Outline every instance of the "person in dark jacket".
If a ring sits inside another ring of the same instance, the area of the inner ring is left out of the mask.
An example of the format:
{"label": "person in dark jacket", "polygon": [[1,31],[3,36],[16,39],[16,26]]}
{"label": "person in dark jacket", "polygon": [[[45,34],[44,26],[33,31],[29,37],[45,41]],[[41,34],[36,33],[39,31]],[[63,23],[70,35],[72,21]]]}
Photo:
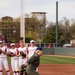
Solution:
{"label": "person in dark jacket", "polygon": [[42,53],[42,48],[40,48],[38,47],[33,55],[33,56],[30,57],[25,64],[26,67],[27,65],[26,71],[27,75],[40,75],[38,74],[40,73],[36,72],[36,68],[39,66],[40,62],[40,56],[41,56],[43,52]]}

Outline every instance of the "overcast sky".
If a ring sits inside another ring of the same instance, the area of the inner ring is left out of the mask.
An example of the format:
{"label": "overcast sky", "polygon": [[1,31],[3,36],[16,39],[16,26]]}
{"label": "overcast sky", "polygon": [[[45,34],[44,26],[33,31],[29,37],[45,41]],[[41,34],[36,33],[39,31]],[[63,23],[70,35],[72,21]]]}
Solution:
{"label": "overcast sky", "polygon": [[[24,0],[25,8],[24,6],[25,10],[24,9],[25,13],[29,13],[30,14],[32,12],[47,12],[46,16],[48,21],[50,21],[55,22],[56,20],[56,0]],[[10,16],[15,18],[19,17],[21,12],[20,9],[20,1],[22,0],[0,0],[0,18],[6,16]],[[59,16],[58,14],[59,19],[57,20],[62,20],[64,16],[65,17],[66,17],[71,20],[71,19],[75,19],[75,0],[57,0],[58,2],[59,12],[58,10]]]}

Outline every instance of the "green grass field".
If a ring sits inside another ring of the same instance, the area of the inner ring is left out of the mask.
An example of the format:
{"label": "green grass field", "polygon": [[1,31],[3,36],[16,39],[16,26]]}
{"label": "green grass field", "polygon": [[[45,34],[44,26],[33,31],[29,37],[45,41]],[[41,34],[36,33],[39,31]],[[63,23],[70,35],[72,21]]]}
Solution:
{"label": "green grass field", "polygon": [[[41,56],[41,64],[75,64],[75,58],[70,58],[66,57],[68,58],[63,57],[51,56],[50,56],[45,55]],[[9,56],[8,59],[9,65],[11,63],[10,60]]]}
{"label": "green grass field", "polygon": [[61,57],[53,56],[49,56],[43,55],[41,58],[41,64],[75,64],[75,58],[69,58]]}

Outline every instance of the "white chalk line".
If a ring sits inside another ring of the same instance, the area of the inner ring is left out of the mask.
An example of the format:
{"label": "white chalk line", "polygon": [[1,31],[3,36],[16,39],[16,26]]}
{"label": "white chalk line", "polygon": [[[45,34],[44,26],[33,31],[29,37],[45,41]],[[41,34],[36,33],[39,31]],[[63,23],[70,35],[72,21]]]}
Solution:
{"label": "white chalk line", "polygon": [[[71,64],[75,63],[75,62],[71,61],[68,61],[67,59],[67,61],[54,58],[48,57],[40,57],[42,58],[50,60],[53,60],[62,62],[73,63]],[[46,61],[42,61],[45,62],[46,64]],[[47,60],[47,62],[48,62],[48,61]]]}

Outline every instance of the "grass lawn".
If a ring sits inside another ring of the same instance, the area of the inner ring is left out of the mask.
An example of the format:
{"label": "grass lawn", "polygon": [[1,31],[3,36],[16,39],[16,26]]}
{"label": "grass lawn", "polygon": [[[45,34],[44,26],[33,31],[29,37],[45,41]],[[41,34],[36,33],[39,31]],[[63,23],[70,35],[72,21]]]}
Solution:
{"label": "grass lawn", "polygon": [[[63,57],[51,56],[50,56],[45,55],[41,56],[41,64],[75,64],[75,58],[67,58]],[[11,62],[10,57],[7,57],[9,65]]]}
{"label": "grass lawn", "polygon": [[10,65],[11,61],[11,58],[9,57],[7,57],[8,62]]}
{"label": "grass lawn", "polygon": [[43,55],[41,58],[41,64],[75,64],[75,58],[69,58],[61,57],[53,56],[49,56]]}

